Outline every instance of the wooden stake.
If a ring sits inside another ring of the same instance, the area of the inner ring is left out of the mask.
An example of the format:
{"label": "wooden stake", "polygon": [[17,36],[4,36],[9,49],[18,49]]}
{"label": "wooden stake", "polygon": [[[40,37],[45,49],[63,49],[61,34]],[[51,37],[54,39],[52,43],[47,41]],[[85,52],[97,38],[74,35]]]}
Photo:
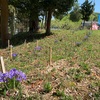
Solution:
{"label": "wooden stake", "polygon": [[38,41],[37,39],[36,47],[38,47]]}
{"label": "wooden stake", "polygon": [[5,69],[3,57],[1,56],[0,58],[1,60],[2,72],[5,73],[7,71]]}
{"label": "wooden stake", "polygon": [[10,49],[10,40],[8,40],[8,49]]}
{"label": "wooden stake", "polygon": [[48,48],[50,49],[49,52],[49,64],[52,65],[52,47]]}
{"label": "wooden stake", "polygon": [[26,45],[26,40],[25,38],[24,45]]}
{"label": "wooden stake", "polygon": [[11,44],[10,48],[11,60],[12,58],[12,48],[13,46]]}

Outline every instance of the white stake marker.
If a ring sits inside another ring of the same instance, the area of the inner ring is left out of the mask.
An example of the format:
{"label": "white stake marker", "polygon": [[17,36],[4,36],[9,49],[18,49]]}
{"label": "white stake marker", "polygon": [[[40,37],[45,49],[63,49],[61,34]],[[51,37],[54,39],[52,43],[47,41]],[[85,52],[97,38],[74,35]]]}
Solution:
{"label": "white stake marker", "polygon": [[13,46],[11,44],[10,48],[11,60],[12,58],[12,48]]}
{"label": "white stake marker", "polygon": [[52,47],[50,47],[49,56],[49,64],[52,65]]}
{"label": "white stake marker", "polygon": [[0,58],[1,60],[2,72],[5,73],[7,71],[5,69],[3,57],[1,56]]}
{"label": "white stake marker", "polygon": [[10,40],[8,40],[8,49],[10,49]]}

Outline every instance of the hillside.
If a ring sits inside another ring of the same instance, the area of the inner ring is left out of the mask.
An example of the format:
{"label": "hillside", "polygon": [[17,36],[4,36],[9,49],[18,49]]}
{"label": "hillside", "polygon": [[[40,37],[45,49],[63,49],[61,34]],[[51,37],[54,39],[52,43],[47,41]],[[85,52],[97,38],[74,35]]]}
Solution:
{"label": "hillside", "polygon": [[[4,49],[0,49],[0,55],[4,57],[5,67],[8,72],[11,68],[15,68],[19,70],[21,70],[26,73],[27,77],[27,80],[22,82],[22,86],[23,86],[21,95],[16,93],[14,95],[13,93],[8,91],[8,93],[5,97],[1,95],[0,94],[0,98],[6,98],[6,100],[8,100],[8,98],[12,98],[9,100],[14,100],[12,99],[19,100],[60,100],[100,100],[100,33],[98,29],[98,31],[80,30],[77,31],[73,30],[52,30],[53,35],[49,36],[42,36],[40,33],[40,37],[32,37],[33,35],[27,33],[20,35],[22,34],[15,36],[13,40],[12,38],[13,52],[13,53],[18,55],[12,59],[10,57],[10,51],[8,48]],[[50,62],[50,49],[49,47],[53,48],[52,49],[51,56],[51,64],[49,64]],[[37,44],[38,48],[36,46]]]}

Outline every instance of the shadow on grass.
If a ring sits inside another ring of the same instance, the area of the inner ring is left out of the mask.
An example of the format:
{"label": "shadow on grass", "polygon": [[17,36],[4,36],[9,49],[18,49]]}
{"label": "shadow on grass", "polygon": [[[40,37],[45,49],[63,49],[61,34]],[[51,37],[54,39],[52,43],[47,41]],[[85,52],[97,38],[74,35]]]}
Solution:
{"label": "shadow on grass", "polygon": [[[28,42],[32,42],[37,40],[45,38],[47,35],[45,33],[35,32],[37,33],[25,32],[19,32],[19,33],[13,36],[12,37],[10,40],[10,44],[14,46],[17,46],[23,44],[26,40],[27,44]],[[1,42],[0,40],[0,47],[2,50]]]}
{"label": "shadow on grass", "polygon": [[26,40],[27,43],[30,42],[44,38],[45,38],[46,34],[45,36],[45,33],[38,33],[40,32],[35,33],[25,32],[21,32],[23,33],[19,33],[15,35],[11,38],[11,44],[14,46],[20,45],[24,43]]}

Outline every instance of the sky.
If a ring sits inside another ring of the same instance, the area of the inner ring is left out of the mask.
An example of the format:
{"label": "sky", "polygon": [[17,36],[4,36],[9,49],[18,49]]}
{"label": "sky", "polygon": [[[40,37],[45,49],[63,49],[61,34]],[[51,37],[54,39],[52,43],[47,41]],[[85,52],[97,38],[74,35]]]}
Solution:
{"label": "sky", "polygon": [[[100,0],[88,0],[94,2],[95,2],[95,8],[94,12],[96,12],[100,13]],[[79,5],[80,5],[86,0],[78,0]]]}

